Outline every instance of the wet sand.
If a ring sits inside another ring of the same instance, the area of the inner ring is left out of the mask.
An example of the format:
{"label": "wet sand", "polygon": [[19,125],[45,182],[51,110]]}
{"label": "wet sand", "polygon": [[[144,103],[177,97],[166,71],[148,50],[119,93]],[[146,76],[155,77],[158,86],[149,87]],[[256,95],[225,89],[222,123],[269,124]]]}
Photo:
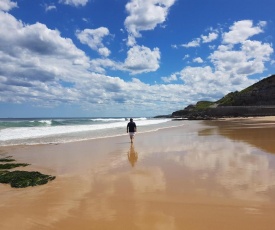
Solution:
{"label": "wet sand", "polygon": [[19,162],[32,164],[22,170],[35,170],[56,176],[55,180],[45,185],[21,189],[14,189],[7,185],[0,184],[0,229],[7,230],[38,230],[42,229],[67,230],[113,229],[170,230],[181,229],[194,230],[233,230],[269,230],[275,227],[275,117],[267,118],[236,119],[213,121],[183,121],[183,126],[161,130],[149,133],[137,134],[133,146],[126,136],[55,145],[30,146],[7,148],[0,147],[0,155],[5,156],[12,156]]}

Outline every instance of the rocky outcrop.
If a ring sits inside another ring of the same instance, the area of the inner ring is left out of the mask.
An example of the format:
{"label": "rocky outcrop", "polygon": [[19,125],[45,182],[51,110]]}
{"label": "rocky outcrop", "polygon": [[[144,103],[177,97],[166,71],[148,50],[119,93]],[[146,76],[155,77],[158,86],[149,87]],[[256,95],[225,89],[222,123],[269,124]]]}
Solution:
{"label": "rocky outcrop", "polygon": [[230,93],[225,96],[219,100],[214,102],[204,101],[197,102],[196,105],[188,105],[185,109],[172,113],[172,117],[176,118],[199,119],[211,119],[223,117],[235,117],[258,116],[270,116],[275,115],[275,75],[273,75],[260,81],[239,92],[238,91]]}
{"label": "rocky outcrop", "polygon": [[266,116],[275,116],[275,106],[222,106],[224,107],[209,108],[201,110],[190,111],[188,112],[184,110],[182,111],[184,112],[178,111],[173,113],[172,116],[174,118],[180,118],[178,117],[185,118],[191,120],[206,120],[219,118],[228,117],[245,117]]}

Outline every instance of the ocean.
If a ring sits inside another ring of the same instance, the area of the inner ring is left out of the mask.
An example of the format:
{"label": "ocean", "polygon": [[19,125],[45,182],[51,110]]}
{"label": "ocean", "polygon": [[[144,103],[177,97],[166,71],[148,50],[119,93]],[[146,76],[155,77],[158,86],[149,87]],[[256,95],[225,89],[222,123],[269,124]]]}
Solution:
{"label": "ocean", "polygon": [[[45,144],[54,144],[85,140],[117,136],[127,135],[126,130],[127,123],[129,122],[129,118],[115,117],[102,118],[96,117],[98,118],[0,118],[0,146],[26,145]],[[137,118],[133,118],[138,128],[138,133],[150,132],[169,127],[178,126],[178,122],[163,118],[159,119],[155,118],[139,117]]]}

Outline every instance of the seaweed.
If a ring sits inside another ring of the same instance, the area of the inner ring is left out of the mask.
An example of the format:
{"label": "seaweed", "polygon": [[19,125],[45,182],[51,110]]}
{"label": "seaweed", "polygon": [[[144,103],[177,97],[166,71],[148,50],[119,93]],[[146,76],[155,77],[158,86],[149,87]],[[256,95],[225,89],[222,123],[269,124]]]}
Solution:
{"label": "seaweed", "polygon": [[14,188],[25,188],[25,187],[41,185],[48,183],[50,181],[55,179],[55,176],[46,175],[36,171],[8,171],[8,169],[12,169],[18,167],[24,167],[30,165],[26,163],[2,163],[5,162],[11,162],[16,161],[10,157],[6,157],[4,158],[0,158],[0,162],[3,164],[0,164],[0,183],[9,184]]}
{"label": "seaweed", "polygon": [[22,163],[8,163],[4,164],[0,164],[0,170],[5,169],[12,169],[18,167],[24,167],[29,165],[30,164]]}
{"label": "seaweed", "polygon": [[5,171],[7,170],[3,171],[0,171],[0,177],[3,173],[4,174],[8,172],[10,171]]}
{"label": "seaweed", "polygon": [[4,158],[0,158],[0,162],[11,162],[16,161],[10,157],[6,157]]}
{"label": "seaweed", "polygon": [[13,171],[11,172],[7,171],[3,171],[1,172],[0,173],[0,183],[10,184],[12,186],[10,187],[19,188],[24,188],[29,186],[33,186],[42,185],[48,183],[48,181],[54,180],[55,178],[55,176],[46,175],[36,171],[29,172],[27,171]]}

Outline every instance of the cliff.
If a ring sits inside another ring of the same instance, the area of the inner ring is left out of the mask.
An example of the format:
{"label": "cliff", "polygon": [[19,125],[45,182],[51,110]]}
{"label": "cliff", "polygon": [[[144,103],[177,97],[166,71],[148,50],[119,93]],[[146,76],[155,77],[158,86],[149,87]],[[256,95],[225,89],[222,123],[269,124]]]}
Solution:
{"label": "cliff", "polygon": [[172,117],[176,118],[178,117],[192,119],[210,119],[218,117],[258,116],[268,116],[275,115],[275,75],[272,75],[250,86],[239,92],[232,92],[228,94],[222,98],[214,102],[208,101],[200,101],[193,105],[188,106],[182,110],[176,111],[172,113]]}
{"label": "cliff", "polygon": [[275,75],[266,78],[254,84],[239,92],[230,93],[221,99],[216,102],[221,106],[248,106],[269,105],[275,105]]}

